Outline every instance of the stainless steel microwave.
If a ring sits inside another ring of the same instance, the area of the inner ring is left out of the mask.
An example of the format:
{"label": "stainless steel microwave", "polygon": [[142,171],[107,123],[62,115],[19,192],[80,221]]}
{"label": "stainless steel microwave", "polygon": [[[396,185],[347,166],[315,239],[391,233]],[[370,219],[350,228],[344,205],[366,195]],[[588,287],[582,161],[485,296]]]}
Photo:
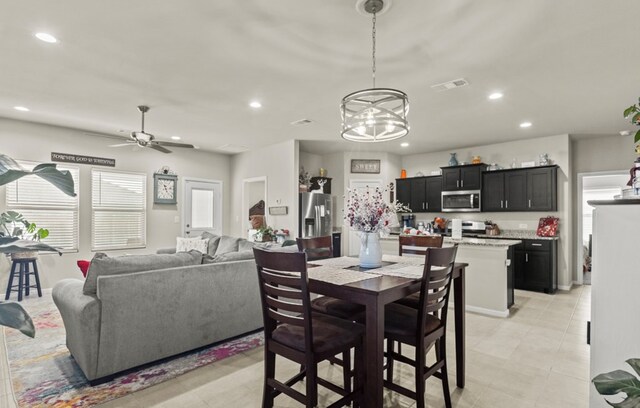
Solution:
{"label": "stainless steel microwave", "polygon": [[442,204],[442,212],[481,212],[481,207],[480,190],[469,190],[467,191],[443,191],[441,196]]}

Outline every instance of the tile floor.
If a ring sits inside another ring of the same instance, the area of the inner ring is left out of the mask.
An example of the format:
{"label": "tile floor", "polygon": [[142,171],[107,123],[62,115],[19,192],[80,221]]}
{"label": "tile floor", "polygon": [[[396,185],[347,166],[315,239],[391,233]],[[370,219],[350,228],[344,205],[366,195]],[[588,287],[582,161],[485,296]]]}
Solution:
{"label": "tile floor", "polygon": [[[508,319],[494,318],[467,313],[467,385],[463,390],[455,387],[455,363],[450,362],[453,407],[498,408],[556,408],[588,407],[589,375],[589,347],[586,343],[586,323],[590,314],[590,286],[584,286],[554,295],[516,291],[516,303]],[[199,369],[164,383],[102,405],[101,408],[126,408],[155,407],[206,408],[259,407],[261,401],[263,366],[262,361],[262,347]],[[15,407],[9,384],[3,336],[0,336],[0,407]],[[439,380],[429,379],[427,386],[427,407],[444,407]],[[387,390],[385,407],[411,407],[416,404]],[[320,374],[338,382],[341,374],[339,368],[323,365]],[[295,372],[299,367],[279,358],[278,372],[287,375]],[[398,364],[397,377],[411,387],[412,372]],[[276,407],[296,407],[300,405],[282,396],[276,399]],[[332,396],[321,388],[320,406],[324,406],[332,401]],[[448,348],[452,358],[453,343]],[[451,334],[447,342],[454,341]]]}

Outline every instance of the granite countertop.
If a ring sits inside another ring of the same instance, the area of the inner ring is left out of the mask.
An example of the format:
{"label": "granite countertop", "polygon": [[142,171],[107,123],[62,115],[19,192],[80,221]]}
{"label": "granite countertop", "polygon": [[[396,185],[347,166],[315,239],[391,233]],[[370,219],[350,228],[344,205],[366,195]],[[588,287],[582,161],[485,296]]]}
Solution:
{"label": "granite countertop", "polygon": [[[444,243],[456,243],[460,245],[494,247],[506,247],[519,244],[521,241],[514,239],[490,239],[476,238],[464,237],[460,239],[453,239],[450,237],[444,237]],[[380,240],[397,241],[398,239],[398,235],[391,235],[387,237],[381,237]]]}
{"label": "granite countertop", "polygon": [[498,235],[491,235],[481,234],[477,235],[478,238],[501,239],[521,239],[544,240],[558,240],[560,237],[542,237],[536,235],[536,231],[532,230],[504,230]]}

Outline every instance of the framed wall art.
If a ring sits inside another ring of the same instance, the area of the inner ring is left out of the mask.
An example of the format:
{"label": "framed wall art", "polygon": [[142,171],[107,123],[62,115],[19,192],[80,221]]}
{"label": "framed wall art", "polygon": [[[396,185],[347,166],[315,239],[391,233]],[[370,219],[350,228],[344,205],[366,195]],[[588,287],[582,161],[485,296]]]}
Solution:
{"label": "framed wall art", "polygon": [[380,174],[380,165],[381,161],[377,159],[351,159],[351,173],[372,174]]}

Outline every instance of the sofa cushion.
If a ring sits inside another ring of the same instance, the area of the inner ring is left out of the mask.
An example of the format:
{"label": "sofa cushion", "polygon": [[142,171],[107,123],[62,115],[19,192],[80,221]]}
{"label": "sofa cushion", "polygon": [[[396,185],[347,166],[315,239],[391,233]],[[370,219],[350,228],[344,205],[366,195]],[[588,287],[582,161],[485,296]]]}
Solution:
{"label": "sofa cushion", "polygon": [[171,254],[133,255],[129,255],[114,257],[110,257],[103,253],[96,253],[91,262],[87,276],[83,288],[83,293],[88,295],[97,294],[97,281],[99,276],[115,275],[122,274],[185,266],[197,265],[202,263],[202,252],[194,251]]}
{"label": "sofa cushion", "polygon": [[205,231],[201,234],[201,238],[210,240],[208,242],[208,247],[206,253],[212,256],[214,256],[218,247],[220,240],[221,236],[215,235]]}
{"label": "sofa cushion", "polygon": [[208,245],[208,239],[204,239],[200,237],[190,238],[177,237],[176,252],[187,252],[191,250],[195,250],[203,253],[207,253]]}
{"label": "sofa cushion", "polygon": [[254,254],[252,249],[250,250],[246,250],[226,253],[217,255],[213,257],[208,255],[204,257],[202,263],[205,264],[224,262],[236,261],[254,259]]}
{"label": "sofa cushion", "polygon": [[238,251],[241,251],[252,250],[254,246],[254,243],[249,241],[245,239],[241,239],[239,242],[238,247]]}
{"label": "sofa cushion", "polygon": [[237,252],[240,239],[241,238],[235,237],[226,236],[222,235],[220,239],[218,246],[214,255],[218,255],[230,252]]}

